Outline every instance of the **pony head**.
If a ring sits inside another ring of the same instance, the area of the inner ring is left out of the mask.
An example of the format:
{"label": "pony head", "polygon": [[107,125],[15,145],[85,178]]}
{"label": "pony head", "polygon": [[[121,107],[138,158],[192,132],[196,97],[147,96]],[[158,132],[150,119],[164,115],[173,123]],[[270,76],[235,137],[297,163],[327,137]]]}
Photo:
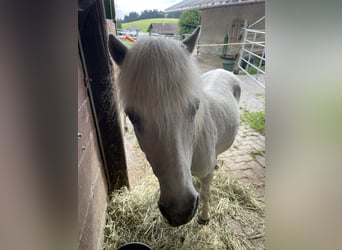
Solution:
{"label": "pony head", "polygon": [[191,56],[200,32],[200,25],[191,35],[181,42],[162,38],[139,38],[129,49],[113,35],[109,35],[109,50],[113,59],[120,66],[120,73],[118,85],[119,97],[122,107],[132,123],[140,146],[144,152],[158,179],[160,187],[160,198],[158,204],[162,214],[172,226],[178,226],[189,222],[195,214],[197,209],[199,196],[193,185],[191,170],[192,157],[196,131],[196,116],[200,107],[201,93],[198,85],[200,80],[198,70]]}

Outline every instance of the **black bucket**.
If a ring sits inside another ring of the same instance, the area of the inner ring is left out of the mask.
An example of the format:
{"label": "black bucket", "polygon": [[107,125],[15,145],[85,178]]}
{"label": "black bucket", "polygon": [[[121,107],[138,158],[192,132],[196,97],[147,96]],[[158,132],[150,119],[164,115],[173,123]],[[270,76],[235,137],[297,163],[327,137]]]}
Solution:
{"label": "black bucket", "polygon": [[152,248],[147,245],[143,243],[137,242],[129,242],[131,243],[127,243],[119,247],[117,250],[152,250]]}

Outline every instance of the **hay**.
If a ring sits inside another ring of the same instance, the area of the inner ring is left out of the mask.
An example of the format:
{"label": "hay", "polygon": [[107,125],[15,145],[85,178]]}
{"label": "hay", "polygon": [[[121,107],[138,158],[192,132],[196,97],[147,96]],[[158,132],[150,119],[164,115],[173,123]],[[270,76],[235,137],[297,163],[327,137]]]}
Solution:
{"label": "hay", "polygon": [[[175,228],[168,225],[160,213],[157,204],[159,196],[159,184],[154,176],[146,177],[144,182],[130,191],[124,189],[114,192],[109,202],[108,207],[107,220],[104,233],[105,235],[103,249],[115,249],[121,245],[128,242],[137,241],[145,243],[149,245],[154,249],[255,249],[264,248],[264,204],[253,197],[249,188],[241,185],[237,181],[227,178],[227,174],[222,170],[217,170],[211,187],[212,198],[211,201],[211,219],[208,225],[204,226],[197,223],[197,215],[188,224]],[[198,185],[195,180],[196,189]]]}

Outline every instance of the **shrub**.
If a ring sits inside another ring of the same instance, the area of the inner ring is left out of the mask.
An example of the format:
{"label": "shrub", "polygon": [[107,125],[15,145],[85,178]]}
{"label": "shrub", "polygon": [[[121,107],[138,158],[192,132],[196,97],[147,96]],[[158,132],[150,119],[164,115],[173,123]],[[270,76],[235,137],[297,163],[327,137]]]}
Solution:
{"label": "shrub", "polygon": [[191,34],[195,28],[199,25],[200,13],[198,10],[189,10],[191,11],[187,11],[183,12],[180,18],[178,23],[181,37],[184,34]]}

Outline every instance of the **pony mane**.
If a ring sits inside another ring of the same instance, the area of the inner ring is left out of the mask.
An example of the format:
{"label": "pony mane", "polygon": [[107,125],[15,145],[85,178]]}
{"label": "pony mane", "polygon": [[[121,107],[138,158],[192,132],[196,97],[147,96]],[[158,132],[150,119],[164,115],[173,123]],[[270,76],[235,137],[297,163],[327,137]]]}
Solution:
{"label": "pony mane", "polygon": [[185,111],[194,97],[200,95],[200,79],[198,69],[193,59],[183,44],[178,41],[162,38],[141,38],[134,43],[127,53],[121,68],[118,85],[119,94],[121,106],[125,109],[132,109],[141,114],[146,114],[154,119],[159,127],[165,127],[165,121],[171,114],[175,119],[177,114]]}

